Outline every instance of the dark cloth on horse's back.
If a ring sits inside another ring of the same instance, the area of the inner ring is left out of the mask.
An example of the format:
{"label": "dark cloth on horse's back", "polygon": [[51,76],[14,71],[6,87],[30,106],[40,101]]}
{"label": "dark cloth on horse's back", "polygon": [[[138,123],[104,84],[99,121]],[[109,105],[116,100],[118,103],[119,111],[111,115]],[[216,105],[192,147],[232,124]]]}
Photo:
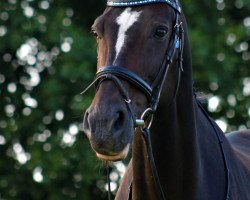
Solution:
{"label": "dark cloth on horse's back", "polygon": [[[223,176],[228,178],[227,182],[229,187],[223,186],[225,191],[229,189],[229,199],[236,200],[250,200],[250,191],[248,187],[250,183],[250,149],[249,147],[250,135],[249,131],[241,131],[230,133],[225,135],[216,123],[211,119],[203,108],[201,108],[201,104],[199,103],[197,109],[195,113],[198,120],[196,121],[197,129],[197,133],[200,139],[200,149],[203,149],[201,154],[202,160],[208,156],[210,151],[209,149],[210,143],[217,143],[218,152],[221,152],[220,143],[222,143],[224,152],[225,154],[225,158],[222,158],[224,166],[224,168],[222,164],[221,166],[224,170],[224,174],[218,176],[214,170],[213,165],[209,163],[201,170],[199,176],[204,177],[199,184],[203,185],[202,181],[206,181],[210,185],[214,183],[209,183],[209,179],[205,179],[204,173],[205,175],[207,173],[214,177],[217,176],[219,182],[220,177]],[[131,199],[131,195],[132,191],[131,188],[133,180],[133,172],[131,160],[128,166],[115,199],[118,200],[124,200]],[[208,130],[215,136],[213,137],[207,137],[203,133]],[[200,192],[200,196],[203,196],[206,200],[206,192],[201,189]],[[225,167],[225,163],[229,171],[229,176],[227,177],[227,172]],[[238,198],[230,198],[232,196]]]}

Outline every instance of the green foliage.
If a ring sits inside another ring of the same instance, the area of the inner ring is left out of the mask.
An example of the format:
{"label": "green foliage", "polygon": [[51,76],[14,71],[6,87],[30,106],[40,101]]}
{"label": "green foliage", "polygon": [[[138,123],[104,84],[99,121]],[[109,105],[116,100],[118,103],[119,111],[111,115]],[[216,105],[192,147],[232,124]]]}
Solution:
{"label": "green foliage", "polygon": [[[0,80],[1,84],[0,97],[0,153],[0,199],[67,199],[71,198],[80,199],[100,199],[104,196],[101,190],[97,190],[96,182],[103,177],[102,163],[98,162],[91,150],[89,143],[82,131],[82,116],[84,111],[90,103],[90,97],[84,97],[79,94],[91,79],[95,71],[96,59],[95,41],[89,36],[89,21],[88,12],[80,15],[74,12],[74,7],[92,4],[97,1],[79,2],[75,1],[70,4],[66,1],[17,1],[11,0],[0,3],[0,34],[2,34],[0,38]],[[92,16],[97,16],[99,13],[92,8]],[[80,18],[84,18],[84,25]]]}
{"label": "green foliage", "polygon": [[190,40],[192,51],[195,85],[200,90],[205,92],[209,97],[216,96],[220,101],[218,107],[210,114],[216,119],[220,119],[228,124],[227,131],[232,131],[241,128],[250,127],[250,78],[250,51],[249,53],[250,32],[249,3],[246,1],[220,1],[214,2],[200,1],[192,4],[193,0],[183,2],[183,4],[188,23]]}
{"label": "green foliage", "polygon": [[[85,199],[106,199],[106,194],[97,185],[102,188],[104,183],[103,164],[95,158],[88,141],[82,131],[82,114],[91,102],[91,94],[83,97],[80,93],[84,87],[90,82],[95,72],[96,58],[96,43],[89,33],[92,22],[101,13],[105,6],[105,1],[91,0],[80,1],[52,0],[9,0],[0,2],[0,167],[0,199]],[[198,88],[211,96],[215,95],[220,99],[220,103],[212,114],[215,119],[223,118],[228,124],[228,130],[234,130],[239,128],[250,127],[250,111],[249,107],[250,85],[250,54],[249,50],[250,20],[249,16],[250,6],[247,0],[209,2],[204,0],[200,1],[186,0],[183,4],[189,27],[189,33],[193,56],[194,78]]]}

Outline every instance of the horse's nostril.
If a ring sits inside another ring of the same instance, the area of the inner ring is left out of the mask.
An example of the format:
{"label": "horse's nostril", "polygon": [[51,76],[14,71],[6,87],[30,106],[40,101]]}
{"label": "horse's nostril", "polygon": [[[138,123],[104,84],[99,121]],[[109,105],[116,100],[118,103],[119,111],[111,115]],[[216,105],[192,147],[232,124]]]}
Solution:
{"label": "horse's nostril", "polygon": [[118,111],[115,119],[114,120],[114,127],[113,125],[114,132],[119,131],[121,128],[124,122],[125,116],[125,115],[122,111]]}
{"label": "horse's nostril", "polygon": [[87,110],[84,117],[84,118],[87,122],[89,117],[89,112]]}
{"label": "horse's nostril", "polygon": [[84,130],[89,130],[90,126],[89,128],[89,113],[87,110],[85,113],[83,123],[84,121],[83,126]]}

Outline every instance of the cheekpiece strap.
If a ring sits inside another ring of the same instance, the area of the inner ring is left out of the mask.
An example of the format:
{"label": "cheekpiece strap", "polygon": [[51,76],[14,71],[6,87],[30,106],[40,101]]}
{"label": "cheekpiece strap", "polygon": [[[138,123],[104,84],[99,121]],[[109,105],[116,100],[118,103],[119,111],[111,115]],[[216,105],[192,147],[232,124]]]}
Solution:
{"label": "cheekpiece strap", "polygon": [[108,0],[107,2],[107,6],[114,7],[124,7],[137,6],[149,4],[158,3],[166,3],[176,10],[177,12],[181,13],[181,8],[179,4],[178,0]]}

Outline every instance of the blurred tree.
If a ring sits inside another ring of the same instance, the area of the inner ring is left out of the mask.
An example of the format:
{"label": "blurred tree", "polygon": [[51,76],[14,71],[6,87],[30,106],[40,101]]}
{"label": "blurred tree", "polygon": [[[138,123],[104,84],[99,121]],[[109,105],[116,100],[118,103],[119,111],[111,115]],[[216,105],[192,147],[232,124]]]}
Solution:
{"label": "blurred tree", "polygon": [[220,0],[216,0],[216,2],[200,1],[192,5],[193,0],[188,0],[183,2],[188,21],[192,52],[193,54],[193,62],[195,85],[200,90],[205,92],[208,97],[208,109],[224,131],[231,131],[239,129],[250,128],[250,54],[249,50],[250,34],[250,7],[249,0],[238,0],[234,1]]}
{"label": "blurred tree", "polygon": [[[90,96],[84,99],[79,93],[92,77],[95,69],[96,53],[94,40],[89,35],[89,27],[93,19],[101,12],[92,5],[98,1],[49,1],[45,0],[37,1],[22,1],[11,0],[1,1],[0,8],[0,81],[1,85],[0,112],[0,157],[0,199],[67,199],[71,198],[84,199],[100,199],[106,195],[101,190],[97,190],[96,184],[103,176],[102,166],[92,153],[88,142],[83,136],[81,129],[82,115],[90,101]],[[99,4],[99,10],[105,2]]]}
{"label": "blurred tree", "polygon": [[[90,81],[94,75],[96,62],[96,45],[89,33],[92,22],[105,9],[105,0],[68,1],[64,0],[8,0],[0,2],[0,168],[0,199],[84,199],[105,199],[107,196],[104,189],[105,181],[102,163],[96,159],[82,131],[82,116],[83,112],[91,102],[92,94],[84,97],[78,94]],[[250,6],[247,0],[226,1],[219,0],[215,2],[186,0],[183,5],[189,26],[189,32],[193,54],[194,78],[198,88],[208,94],[209,98],[208,108],[215,119],[229,130],[250,127],[250,111],[249,107],[250,85],[250,54],[249,50],[250,20]],[[123,171],[121,163],[117,163],[116,168]]]}

